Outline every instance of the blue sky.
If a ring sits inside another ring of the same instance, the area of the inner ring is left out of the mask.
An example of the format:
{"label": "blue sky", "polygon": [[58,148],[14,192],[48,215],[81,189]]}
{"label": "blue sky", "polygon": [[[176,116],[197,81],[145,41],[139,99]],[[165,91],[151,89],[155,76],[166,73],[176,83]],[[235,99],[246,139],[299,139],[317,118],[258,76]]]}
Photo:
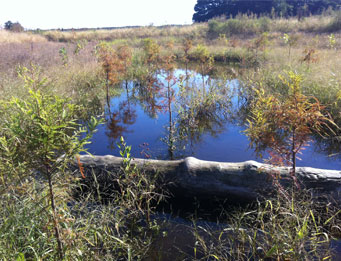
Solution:
{"label": "blue sky", "polygon": [[0,25],[3,26],[6,21],[19,22],[26,28],[31,29],[73,28],[92,27],[101,27],[139,25],[148,25],[152,24],[156,25],[173,24],[190,24],[194,10],[194,6],[197,0],[97,0],[93,1],[85,0],[2,0],[0,7]]}

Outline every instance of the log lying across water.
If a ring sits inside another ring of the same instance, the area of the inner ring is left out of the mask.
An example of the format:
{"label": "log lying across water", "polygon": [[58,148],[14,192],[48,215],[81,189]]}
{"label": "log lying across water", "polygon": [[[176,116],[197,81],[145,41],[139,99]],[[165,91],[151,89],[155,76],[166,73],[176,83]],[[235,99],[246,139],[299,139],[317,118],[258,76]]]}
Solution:
{"label": "log lying across water", "polygon": [[[272,174],[279,175],[279,181],[284,187],[291,184],[290,173],[290,168],[282,167],[274,167],[270,165],[259,163],[255,161],[249,161],[237,163],[227,163],[199,160],[193,157],[188,157],[184,159],[172,161],[164,160],[133,159],[131,164],[135,164],[145,175],[157,173],[172,189],[175,193],[187,197],[215,197],[232,198],[239,200],[252,201],[260,197],[270,195],[274,190]],[[341,171],[318,169],[307,167],[298,167],[296,171],[296,175],[301,186],[310,189],[315,189],[324,193],[331,193],[338,196],[341,194]],[[91,156],[85,155],[80,157],[81,162],[86,171],[90,171],[96,174],[99,183],[104,182],[109,173],[118,173],[122,165],[123,159],[119,157],[111,156]],[[90,176],[90,172],[86,173]]]}

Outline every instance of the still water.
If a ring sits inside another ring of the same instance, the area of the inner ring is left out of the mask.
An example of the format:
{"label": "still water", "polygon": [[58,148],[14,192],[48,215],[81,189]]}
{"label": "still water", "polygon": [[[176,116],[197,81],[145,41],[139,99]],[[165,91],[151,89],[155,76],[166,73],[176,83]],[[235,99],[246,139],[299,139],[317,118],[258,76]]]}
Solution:
{"label": "still water", "polygon": [[[160,159],[174,159],[193,156],[199,159],[226,162],[239,162],[249,160],[262,161],[249,146],[249,141],[243,132],[246,128],[247,106],[247,99],[244,95],[238,80],[216,79],[210,79],[192,71],[188,74],[183,70],[176,70],[173,76],[163,72],[153,79],[149,86],[133,82],[123,84],[120,95],[109,98],[110,104],[105,107],[105,124],[99,126],[97,131],[88,147],[90,153],[97,155],[112,155],[119,156],[118,142],[122,135],[128,145],[132,146],[132,157]],[[302,166],[341,170],[341,161],[339,156],[330,157],[320,148],[328,148],[328,144],[312,141],[304,151],[297,163],[298,166]],[[180,226],[181,230],[174,239],[170,234],[169,240],[188,238],[191,230],[184,226],[184,221],[179,222],[177,218],[171,217],[173,226],[169,230],[175,232]],[[335,252],[333,256],[337,258],[341,256],[340,241],[332,240],[331,245]],[[161,244],[167,244],[163,238]]]}
{"label": "still water", "polygon": [[[159,159],[173,159],[193,156],[199,159],[226,162],[239,162],[249,160],[262,161],[249,146],[249,141],[243,132],[246,128],[245,117],[245,106],[248,100],[243,96],[238,80],[216,79],[210,79],[192,71],[186,74],[185,70],[176,70],[173,75],[162,72],[155,77],[148,86],[133,82],[123,84],[121,94],[110,98],[110,106],[106,105],[105,112],[106,123],[100,126],[92,140],[92,144],[88,146],[90,153],[97,155],[120,155],[116,144],[122,135],[128,144],[132,146],[132,156]],[[296,165],[301,166],[341,170],[341,161],[339,157],[330,157],[319,148],[326,146],[322,143],[312,142],[306,147]]]}

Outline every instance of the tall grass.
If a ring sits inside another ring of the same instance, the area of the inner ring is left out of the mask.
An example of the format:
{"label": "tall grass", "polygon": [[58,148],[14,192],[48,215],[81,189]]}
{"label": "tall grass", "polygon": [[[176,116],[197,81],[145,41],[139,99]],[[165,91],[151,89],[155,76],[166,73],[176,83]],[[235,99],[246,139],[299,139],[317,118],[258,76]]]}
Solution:
{"label": "tall grass", "polygon": [[27,32],[23,32],[19,33],[15,32],[11,32],[7,30],[0,30],[0,43],[31,43],[46,42],[47,40],[45,37],[38,34],[35,34]]}
{"label": "tall grass", "polygon": [[119,39],[152,38],[159,38],[172,36],[177,38],[190,37],[195,38],[202,37],[205,33],[205,24],[193,24],[195,25],[183,26],[164,26],[162,27],[148,26],[132,28],[121,28],[104,30],[100,30],[70,31],[65,31],[63,32],[55,30],[56,31],[49,31],[43,32],[43,35],[47,37],[50,41],[67,42],[72,42],[83,39],[90,41],[94,40],[97,41],[113,41]]}
{"label": "tall grass", "polygon": [[340,223],[341,213],[338,207],[332,208],[315,203],[307,191],[301,191],[294,194],[291,200],[287,201],[280,197],[262,202],[246,211],[237,211],[233,213],[229,213],[227,224],[224,229],[214,229],[203,226],[196,226],[193,232],[196,238],[195,253],[203,260],[211,259],[214,260],[332,260],[333,250],[329,246],[330,241],[333,236],[338,236],[341,231]]}

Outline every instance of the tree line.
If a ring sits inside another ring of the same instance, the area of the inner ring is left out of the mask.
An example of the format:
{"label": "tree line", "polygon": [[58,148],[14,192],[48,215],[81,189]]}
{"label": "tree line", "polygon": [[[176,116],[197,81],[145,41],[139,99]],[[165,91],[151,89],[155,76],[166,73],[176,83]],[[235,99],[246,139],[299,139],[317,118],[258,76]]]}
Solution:
{"label": "tree line", "polygon": [[195,12],[193,16],[193,22],[203,22],[218,16],[234,17],[239,14],[271,15],[276,16],[285,16],[283,17],[294,16],[303,17],[312,14],[319,14],[328,8],[337,9],[341,8],[341,0],[197,0],[197,3],[194,8]]}

